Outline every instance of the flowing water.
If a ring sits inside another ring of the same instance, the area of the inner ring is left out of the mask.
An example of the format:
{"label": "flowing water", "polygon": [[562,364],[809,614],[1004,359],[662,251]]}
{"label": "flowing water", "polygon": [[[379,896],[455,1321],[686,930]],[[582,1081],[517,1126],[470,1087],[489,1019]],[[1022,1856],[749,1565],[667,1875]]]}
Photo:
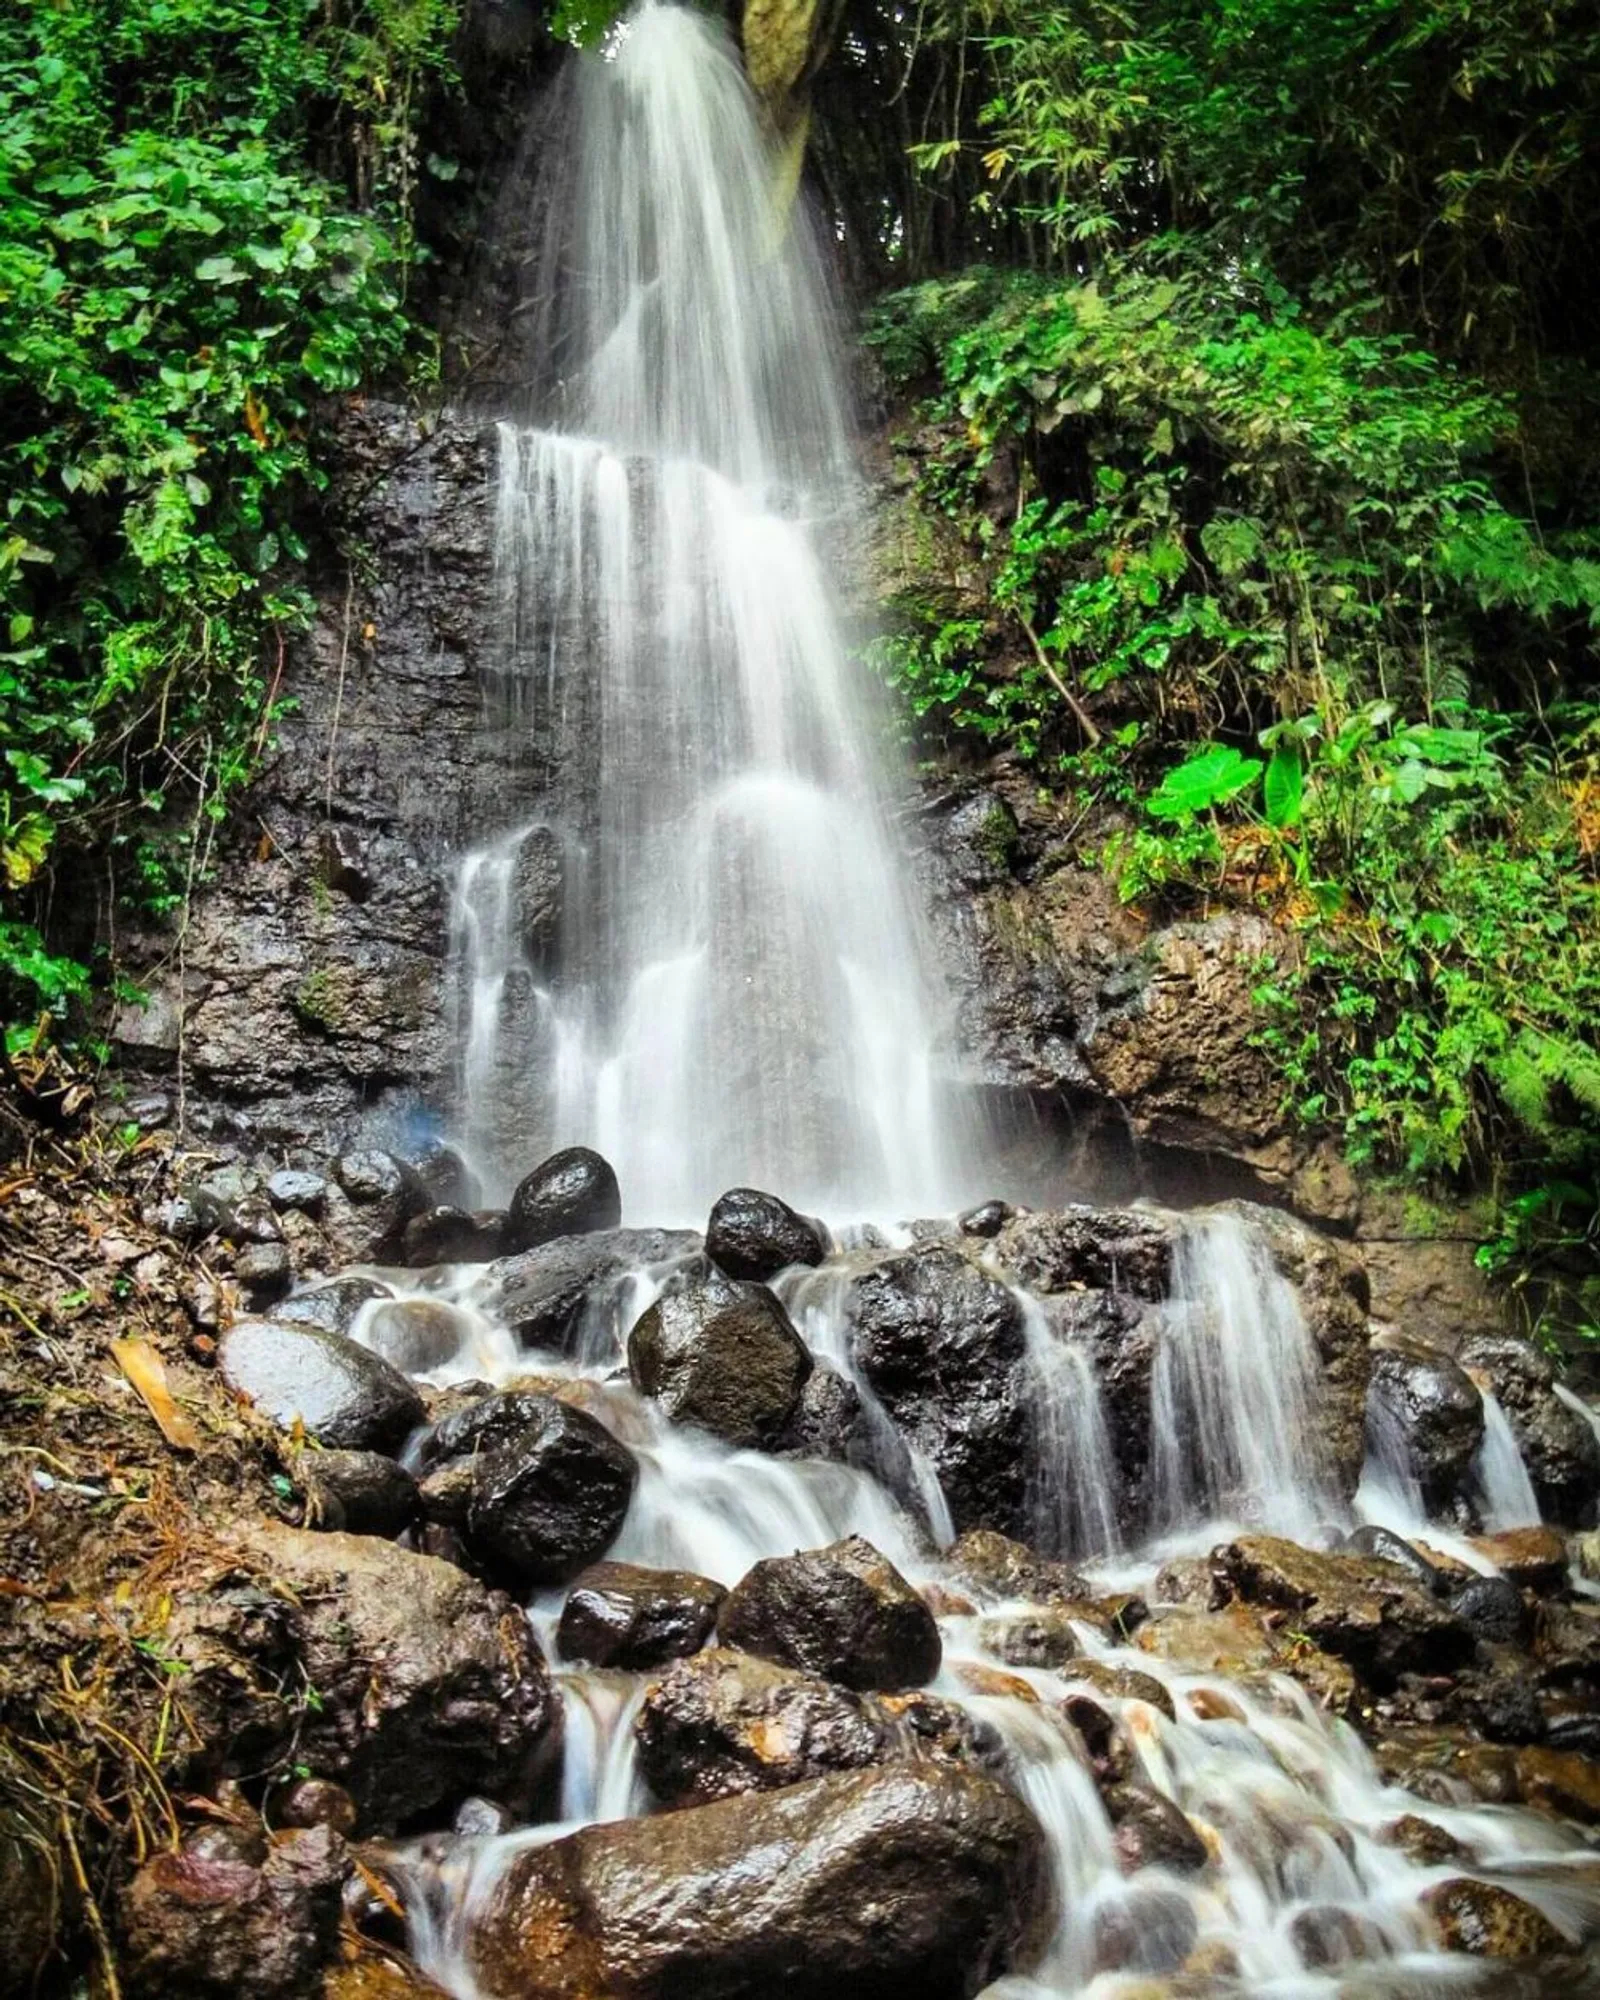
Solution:
{"label": "flowing water", "polygon": [[[504,653],[497,666],[506,728],[560,727],[575,746],[537,828],[504,828],[459,870],[453,931],[464,1017],[464,1134],[494,1193],[544,1147],[588,1142],[610,1158],[638,1207],[660,1221],[698,1221],[729,1184],[782,1185],[800,1204],[838,1214],[948,1209],[952,1159],[971,1155],[937,1075],[942,1006],[894,827],[899,778],[883,762],[889,734],[863,668],[846,647],[838,584],[857,495],[828,300],[803,212],[784,217],[744,75],[719,29],[691,10],[649,4],[632,15],[607,57],[581,64],[569,176],[537,291],[549,297],[547,345],[561,373],[536,387],[537,424],[502,424],[495,549]],[[527,840],[560,880],[560,917],[533,947]]]}
{"label": "flowing water", "polygon": [[[724,35],[708,16],[646,3],[581,75],[539,299],[546,374],[534,387],[534,421],[501,425],[495,560],[505,643],[496,671],[503,727],[553,732],[572,749],[537,823],[500,824],[459,869],[451,933],[462,999],[464,1135],[494,1194],[548,1147],[589,1142],[614,1162],[635,1218],[698,1224],[721,1189],[748,1182],[835,1217],[949,1212],[954,1161],[983,1158],[939,1072],[943,1010],[895,833],[896,781],[878,760],[885,730],[845,644],[836,578],[850,535],[853,474],[825,292],[802,216],[781,214],[754,104]],[[1210,1965],[1196,1992],[1333,1993],[1340,1959],[1390,1968],[1406,1991],[1446,1992],[1463,1966],[1430,1950],[1418,1897],[1450,1869],[1418,1867],[1379,1834],[1418,1802],[1382,1782],[1361,1740],[1282,1676],[1236,1685],[1077,1628],[1082,1659],[1131,1665],[1163,1683],[1175,1713],[1053,1670],[1007,1668],[1037,1699],[973,1691],[962,1665],[995,1668],[979,1617],[945,1617],[938,1689],[992,1726],[1050,1841],[1062,1921],[1040,1965],[993,1988],[992,2000],[1131,1993],[1146,1974]],[[670,1274],[658,1268],[624,1278],[589,1311],[573,1361],[536,1365],[585,1378],[588,1406],[634,1449],[641,1477],[613,1557],[735,1581],[758,1559],[862,1533],[917,1582],[937,1582],[954,1527],[932,1466],[901,1434],[852,1363],[847,1301],[859,1251],[786,1276],[776,1286],[813,1351],[856,1383],[870,1447],[865,1468],[739,1451],[668,1423],[617,1376],[625,1331]],[[1149,1529],[1202,1548],[1239,1523],[1310,1540],[1343,1516],[1322,1465],[1312,1336],[1264,1238],[1235,1212],[1212,1211],[1184,1225],[1152,1363]],[[465,1950],[475,1913],[516,1851],[583,1824],[650,1810],[632,1746],[643,1676],[561,1671],[567,1730],[556,1820],[503,1837],[419,1851],[412,1866],[412,1948],[458,2000],[476,2000]],[[1152,1551],[1123,1545],[1125,1511],[1095,1359],[1044,1301],[1020,1295],[1036,1459],[1028,1499],[1035,1539],[1113,1573],[1152,1573]],[[1213,1859],[1201,1875],[1124,1871],[1082,1744],[1058,1710],[1075,1688],[1113,1710],[1149,1777],[1190,1815]],[[1571,1932],[1593,1910],[1577,1839],[1524,1812],[1433,1802],[1425,1812]],[[459,1311],[461,1350],[428,1381],[508,1380],[527,1365],[474,1270],[411,1277]],[[1497,1405],[1477,1470],[1484,1507],[1504,1519],[1526,1510]],[[1404,1468],[1378,1464],[1366,1490],[1405,1511]],[[561,1597],[554,1592],[529,1607],[548,1654]]]}
{"label": "flowing water", "polygon": [[[1258,1671],[1245,1682],[1112,1641],[1092,1622],[1075,1623],[1081,1659],[1134,1668],[1165,1686],[1174,1716],[1137,1697],[1115,1698],[1073,1670],[1003,1666],[1034,1698],[971,1691],[965,1671],[1001,1667],[977,1616],[941,1617],[945,1660],[933,1691],[963,1705],[1004,1742],[1010,1775],[1048,1834],[1062,1920],[1040,1964],[991,1988],[987,2000],[1133,1999],[1141,1978],[1187,1963],[1227,1975],[1196,1992],[1330,1997],[1359,1965],[1395,1976],[1385,1995],[1450,1993],[1468,1968],[1431,1948],[1419,1897],[1462,1867],[1416,1865],[1382,1835],[1402,1814],[1419,1812],[1474,1852],[1469,1872],[1514,1888],[1574,1937],[1600,1917],[1592,1849],[1553,1821],[1518,1810],[1412,1796],[1383,1780],[1359,1737],[1286,1677]],[[758,1559],[862,1533],[918,1583],[951,1582],[938,1555],[949,1513],[913,1478],[899,1500],[867,1470],[734,1449],[668,1422],[618,1376],[628,1328],[672,1273],[664,1266],[618,1278],[588,1320],[582,1361],[526,1356],[489,1309],[480,1267],[402,1277],[420,1296],[453,1302],[462,1334],[458,1353],[424,1381],[510,1380],[528,1367],[587,1381],[586,1405],[631,1446],[640,1464],[640,1484],[612,1557],[655,1567],[686,1567],[731,1585]],[[584,1825],[652,1810],[634,1751],[633,1722],[652,1676],[567,1668],[557,1673],[567,1718],[557,1817],[500,1838],[419,1849],[410,1867],[413,1950],[457,2000],[478,2000],[466,1953],[473,1920],[516,1852]],[[1104,1575],[1125,1578],[1140,1556],[1118,1548],[1114,1521],[1097,1513],[1084,1478],[1108,1479],[1101,1395],[1084,1354],[1063,1365],[1044,1301],[1030,1300],[1029,1368],[1059,1427],[1041,1426],[1046,1503]],[[1348,1521],[1314,1468],[1315,1386],[1298,1418],[1311,1427],[1263,1459],[1244,1453],[1236,1424],[1192,1432],[1189,1491],[1204,1496],[1183,1523],[1203,1547],[1229,1532],[1217,1514]],[[1213,1858],[1199,1876],[1149,1866],[1127,1876],[1079,1738],[1056,1711],[1076,1693],[1112,1712],[1136,1749],[1143,1775],[1187,1813]],[[1298,1340],[1277,1290],[1251,1296],[1239,1275],[1266,1257],[1265,1240],[1234,1212],[1189,1219],[1172,1322],[1189,1330],[1236,1310],[1255,1353],[1239,1392],[1249,1401]],[[849,1367],[849,1286],[865,1257],[848,1251],[815,1272],[791,1272],[777,1283],[816,1354]],[[536,1597],[529,1613],[550,1659],[562,1591]],[[1181,1383],[1152,1412],[1152,1449],[1170,1423]]]}

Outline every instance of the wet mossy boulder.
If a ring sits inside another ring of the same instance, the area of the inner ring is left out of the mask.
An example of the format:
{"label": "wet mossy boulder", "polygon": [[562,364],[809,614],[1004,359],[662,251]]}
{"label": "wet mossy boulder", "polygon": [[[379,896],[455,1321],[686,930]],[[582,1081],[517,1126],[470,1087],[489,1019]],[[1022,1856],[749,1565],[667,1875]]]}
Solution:
{"label": "wet mossy boulder", "polygon": [[863,1538],[855,1535],[822,1548],[758,1562],[731,1591],[718,1616],[718,1636],[723,1644],[832,1680],[855,1690],[893,1690],[921,1686],[935,1677],[943,1654],[938,1628],[926,1604],[888,1559]]}
{"label": "wet mossy boulder", "polygon": [[620,1226],[622,1209],[620,1189],[614,1169],[597,1153],[586,1147],[571,1147],[550,1156],[533,1169],[516,1187],[508,1208],[504,1236],[507,1249],[514,1253],[565,1237],[615,1229]]}
{"label": "wet mossy boulder", "polygon": [[650,1818],[595,1826],[514,1857],[473,1921],[466,1954],[483,2000],[585,2000],[600,1993],[621,2000],[736,2000],[780,1990],[787,2000],[966,2000],[1010,1969],[1025,1969],[1048,1935],[1053,1903],[1044,1833],[1017,1795],[984,1775],[908,1764],[833,1776]]}
{"label": "wet mossy boulder", "polygon": [[653,1399],[674,1422],[695,1426],[738,1448],[776,1444],[794,1415],[813,1365],[811,1355],[776,1297],[762,1285],[712,1276],[672,1285],[641,1316],[628,1335],[628,1373],[639,1392]]}
{"label": "wet mossy boulder", "polygon": [[626,1563],[604,1562],[590,1566],[574,1580],[562,1611],[555,1642],[562,1657],[606,1668],[645,1670],[698,1651],[711,1637],[726,1589],[710,1579],[688,1572],[649,1569]]}
{"label": "wet mossy boulder", "polygon": [[817,1266],[825,1260],[829,1246],[825,1230],[777,1197],[752,1188],[739,1187],[725,1192],[713,1206],[706,1230],[706,1255],[729,1278],[764,1282],[793,1265]]}

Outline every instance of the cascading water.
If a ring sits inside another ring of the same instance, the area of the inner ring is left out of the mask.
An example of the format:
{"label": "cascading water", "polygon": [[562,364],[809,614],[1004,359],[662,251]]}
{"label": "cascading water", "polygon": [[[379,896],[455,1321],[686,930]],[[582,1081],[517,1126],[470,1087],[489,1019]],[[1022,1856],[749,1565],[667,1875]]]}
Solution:
{"label": "cascading water", "polygon": [[463,1086],[466,1139],[497,1189],[555,1144],[590,1143],[615,1163],[631,1205],[661,1221],[697,1219],[728,1184],[782,1185],[793,1198],[835,1214],[948,1207],[951,1152],[935,1069],[940,1012],[892,826],[894,790],[879,758],[887,734],[842,633],[835,581],[856,487],[825,294],[803,214],[782,217],[753,99],[723,35],[689,9],[650,4],[630,15],[608,56],[581,65],[571,177],[550,249],[545,340],[560,377],[536,386],[539,428],[502,424],[496,539],[508,725],[558,723],[573,752],[538,834],[557,849],[562,915],[538,950],[517,900],[518,831],[466,860],[457,887],[455,937],[467,1018]]}
{"label": "cascading water", "polygon": [[1313,1535],[1329,1511],[1316,1418],[1318,1376],[1316,1351],[1293,1288],[1277,1269],[1265,1241],[1227,1210],[1213,1210],[1191,1220],[1175,1247],[1173,1285],[1154,1367],[1152,1456],[1157,1518],[1169,1531],[1228,1517],[1300,1539]]}

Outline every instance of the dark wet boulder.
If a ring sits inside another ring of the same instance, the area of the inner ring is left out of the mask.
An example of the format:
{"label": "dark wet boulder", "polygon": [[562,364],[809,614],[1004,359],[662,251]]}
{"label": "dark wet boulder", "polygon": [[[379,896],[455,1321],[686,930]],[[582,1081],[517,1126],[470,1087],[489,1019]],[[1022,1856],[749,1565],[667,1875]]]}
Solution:
{"label": "dark wet boulder", "polygon": [[396,1299],[379,1302],[361,1323],[361,1343],[405,1374],[428,1373],[454,1361],[469,1337],[472,1323],[452,1305],[432,1299]]}
{"label": "dark wet boulder", "polygon": [[395,1451],[426,1415],[419,1393],[404,1375],[380,1357],[346,1337],[314,1325],[273,1320],[241,1320],[224,1334],[217,1351],[218,1370],[230,1387],[249,1398],[264,1415],[286,1430],[300,1423],[308,1435],[332,1449]]}
{"label": "dark wet boulder", "polygon": [[1343,1551],[1356,1555],[1376,1557],[1396,1564],[1407,1571],[1418,1585],[1433,1595],[1445,1594],[1447,1580],[1439,1568],[1415,1545],[1391,1530],[1380,1526],[1362,1525],[1346,1535],[1341,1544]]}
{"label": "dark wet boulder", "polygon": [[379,1281],[362,1276],[349,1275],[297,1292],[277,1305],[272,1316],[277,1321],[318,1326],[329,1332],[347,1333],[364,1305],[371,1301],[392,1297],[391,1289]]}
{"label": "dark wet boulder", "polygon": [[468,1211],[452,1206],[431,1207],[407,1221],[401,1236],[400,1255],[402,1263],[412,1268],[467,1262],[487,1262],[499,1256],[505,1248],[506,1220],[500,1211]]}
{"label": "dark wet boulder", "polygon": [[782,1457],[813,1457],[849,1464],[870,1465],[873,1458],[873,1435],[858,1391],[853,1383],[825,1362],[814,1362],[791,1416],[770,1448]]}
{"label": "dark wet boulder", "polygon": [[1545,1519],[1570,1526],[1592,1526],[1600,1508],[1600,1439],[1582,1414],[1554,1394],[1555,1371],[1551,1360],[1527,1341],[1507,1335],[1476,1335],[1464,1342],[1457,1356],[1462,1366],[1486,1382],[1504,1409]]}
{"label": "dark wet boulder", "polygon": [[1449,1863],[1471,1865],[1475,1858],[1471,1850],[1447,1831],[1430,1820],[1414,1814],[1405,1814],[1379,1829],[1375,1837],[1381,1844],[1398,1849],[1419,1867],[1435,1867]]}
{"label": "dark wet boulder", "polygon": [[712,1580],[688,1572],[657,1570],[619,1563],[599,1563],[582,1572],[572,1584],[558,1624],[556,1644],[562,1658],[587,1662],[597,1667],[640,1671],[698,1651],[711,1637],[726,1589]]}
{"label": "dark wet boulder", "polygon": [[550,1397],[523,1395],[518,1398],[527,1419],[504,1442],[478,1449],[473,1458],[465,1531],[469,1545],[498,1575],[518,1587],[558,1583],[574,1576],[602,1555],[622,1528],[637,1480],[637,1464],[630,1450],[587,1413]]}
{"label": "dark wet boulder", "polygon": [[394,1459],[378,1452],[355,1450],[329,1450],[307,1453],[297,1469],[315,1508],[319,1527],[390,1538],[402,1532],[416,1518],[419,1503],[416,1482]]}
{"label": "dark wet boulder", "polygon": [[1161,1867],[1182,1873],[1193,1872],[1206,1866],[1210,1856],[1204,1842],[1178,1806],[1166,1795],[1146,1784],[1127,1782],[1106,1786],[1101,1796],[1114,1830],[1113,1843],[1123,1867],[1130,1871],[1145,1867]]}
{"label": "dark wet boulder", "polygon": [[1295,1626],[1313,1645],[1346,1661],[1358,1673],[1382,1684],[1405,1672],[1445,1672],[1470,1658],[1474,1641],[1462,1621],[1417,1586],[1408,1571],[1378,1558],[1307,1550],[1280,1538],[1250,1535],[1218,1549],[1213,1559],[1219,1573],[1245,1604],[1292,1612]]}
{"label": "dark wet boulder", "polygon": [[635,1270],[672,1264],[698,1250],[701,1240],[691,1232],[618,1229],[562,1238],[495,1261],[482,1276],[480,1295],[485,1308],[501,1318],[522,1344],[570,1354],[580,1345],[589,1316],[610,1304],[622,1279]]}
{"label": "dark wet boulder", "polygon": [[1451,1613],[1479,1638],[1502,1643],[1517,1643],[1526,1635],[1528,1614],[1520,1592],[1506,1577],[1478,1576],[1452,1590],[1447,1600]]}
{"label": "dark wet boulder", "polygon": [[992,1240],[1017,1213],[1010,1204],[1000,1200],[989,1200],[966,1211],[957,1217],[957,1229],[963,1235]]}
{"label": "dark wet boulder", "polygon": [[932,1463],[958,1531],[981,1526],[1014,1532],[1026,1518],[1033,1435],[1021,1304],[1006,1287],[950,1245],[934,1243],[886,1258],[855,1278],[846,1305],[854,1363],[904,1434]]}
{"label": "dark wet boulder", "polygon": [[310,1533],[262,1523],[244,1538],[246,1547],[295,1595],[291,1623],[295,1685],[316,1689],[317,1701],[296,1718],[293,1759],[314,1776],[337,1780],[354,1799],[365,1834],[380,1835],[428,1821],[478,1792],[526,1809],[541,1766],[559,1732],[559,1709],[537,1644],[519,1605],[447,1563],[365,1536]]}
{"label": "dark wet boulder", "polygon": [[862,1538],[853,1536],[817,1550],[758,1562],[731,1591],[718,1616],[718,1635],[722,1643],[860,1690],[909,1688],[929,1682],[938,1671],[942,1652],[938,1629],[929,1608],[888,1560]]}
{"label": "dark wet boulder", "polygon": [[749,1187],[727,1190],[713,1206],[705,1235],[706,1254],[727,1277],[764,1282],[793,1265],[814,1266],[823,1263],[830,1249],[826,1233],[819,1224],[799,1214],[777,1197]]}
{"label": "dark wet boulder", "polygon": [[1010,1968],[1026,1966],[1048,1932],[1052,1900],[1044,1835],[1026,1805],[992,1779],[960,1771],[910,1765],[837,1775],[657,1817],[596,1826],[514,1857],[473,1924],[466,1954],[484,2000],[577,2000],[600,1993],[627,2000],[738,2000],[780,1990],[787,2000],[903,2000],[966,2000]]}
{"label": "dark wet boulder", "polygon": [[344,1787],[330,1779],[314,1778],[296,1778],[271,1798],[271,1814],[274,1827],[306,1829],[324,1826],[343,1837],[349,1837],[355,1832],[359,1817],[355,1801]]}
{"label": "dark wet boulder", "polygon": [[1499,1885],[1458,1876],[1439,1883],[1425,1892],[1422,1901],[1441,1943],[1448,1950],[1495,1958],[1520,1958],[1562,1951],[1570,1941],[1533,1905]]}
{"label": "dark wet boulder", "polygon": [[130,1883],[122,1904],[123,1972],[128,1993],[152,2000],[299,2000],[318,1989],[321,1973],[338,1954],[342,1883],[352,1867],[342,1839],[326,1827],[282,1835],[259,1862],[208,1854],[193,1841],[146,1862]]}
{"label": "dark wet boulder", "polygon": [[1035,1604],[1074,1604],[1090,1596],[1090,1585],[1067,1564],[1045,1559],[1021,1542],[992,1530],[980,1529],[961,1534],[945,1555],[951,1573],[966,1585],[994,1599],[1022,1599]]}
{"label": "dark wet boulder", "polygon": [[1170,1287],[1174,1226],[1170,1221],[1138,1211],[1074,1206],[1061,1210],[1022,1214],[1004,1225],[995,1239],[998,1264],[1012,1278],[1032,1291],[1054,1293],[1083,1288],[1115,1290],[1151,1302],[1165,1297]]}
{"label": "dark wet boulder", "polygon": [[752,1791],[777,1789],[831,1772],[858,1769],[889,1760],[897,1734],[868,1698],[828,1680],[737,1651],[717,1647],[676,1663],[647,1693],[634,1727],[641,1768],[655,1796],[666,1806],[681,1807]]}
{"label": "dark wet boulder", "polygon": [[1396,1439],[1404,1447],[1409,1467],[1430,1507],[1444,1503],[1460,1490],[1483,1439],[1484,1418],[1481,1397],[1469,1376],[1452,1357],[1420,1341],[1389,1333],[1374,1342],[1367,1399],[1368,1443],[1381,1447]]}
{"label": "dark wet boulder", "polygon": [[751,1447],[776,1442],[793,1415],[812,1367],[811,1356],[779,1301],[764,1286],[716,1277],[670,1286],[633,1326],[627,1344],[629,1375],[639,1392],[653,1399],[674,1422],[695,1426],[734,1446]]}
{"label": "dark wet boulder", "polygon": [[621,1221],[621,1196],[615,1172],[600,1155],[585,1147],[570,1147],[540,1162],[518,1185],[508,1207],[505,1242],[512,1253],[528,1249],[565,1237],[617,1229]]}

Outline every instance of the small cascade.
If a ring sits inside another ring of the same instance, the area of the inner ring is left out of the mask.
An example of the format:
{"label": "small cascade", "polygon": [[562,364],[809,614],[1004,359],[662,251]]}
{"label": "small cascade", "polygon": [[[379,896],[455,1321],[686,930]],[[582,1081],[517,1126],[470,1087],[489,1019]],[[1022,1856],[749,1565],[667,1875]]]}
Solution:
{"label": "small cascade", "polygon": [[1091,1355],[1055,1328],[1042,1302],[1020,1290],[1016,1295],[1022,1307],[1036,1441],[1036,1461],[1029,1494],[1030,1539],[1046,1552],[1064,1557],[1104,1556],[1117,1550],[1119,1481],[1100,1386]]}
{"label": "small cascade", "polygon": [[812,1354],[843,1376],[856,1391],[868,1436],[873,1474],[922,1520],[935,1546],[946,1548],[956,1535],[953,1520],[935,1469],[926,1452],[897,1428],[872,1386],[855,1363],[845,1302],[856,1272],[848,1260],[817,1270],[796,1269],[776,1287]]}
{"label": "small cascade", "polygon": [[1483,1529],[1490,1534],[1540,1524],[1541,1514],[1534,1490],[1506,1412],[1490,1388],[1479,1380],[1484,1416],[1484,1436],[1471,1468],[1471,1494]]}
{"label": "small cascade", "polygon": [[495,566],[503,647],[495,668],[503,727],[561,745],[547,803],[557,835],[560,914],[534,965],[515,877],[516,837],[499,835],[462,863],[456,892],[457,982],[466,1013],[462,1094],[464,1138],[493,1194],[546,1144],[592,1143],[658,1222],[697,1220],[728,1184],[783,1185],[806,1207],[861,1214],[949,1207],[955,1161],[973,1164],[977,1141],[937,1074],[942,1005],[893,821],[899,781],[879,757],[888,732],[839,622],[837,583],[856,484],[825,288],[802,210],[775,239],[772,161],[743,72],[719,28],[692,9],[647,3],[630,15],[606,57],[581,62],[569,176],[555,203],[549,266],[533,287],[550,312],[541,347],[556,375],[533,386],[537,425],[501,424]]}
{"label": "small cascade", "polygon": [[1331,1507],[1317,1426],[1318,1369],[1315,1348],[1293,1288],[1278,1270],[1266,1240],[1239,1216],[1219,1209],[1201,1213],[1186,1224],[1175,1248],[1172,1291],[1156,1356],[1152,1397],[1152,1461],[1155,1520],[1172,1531],[1210,1520],[1233,1520],[1301,1539],[1312,1535]]}

